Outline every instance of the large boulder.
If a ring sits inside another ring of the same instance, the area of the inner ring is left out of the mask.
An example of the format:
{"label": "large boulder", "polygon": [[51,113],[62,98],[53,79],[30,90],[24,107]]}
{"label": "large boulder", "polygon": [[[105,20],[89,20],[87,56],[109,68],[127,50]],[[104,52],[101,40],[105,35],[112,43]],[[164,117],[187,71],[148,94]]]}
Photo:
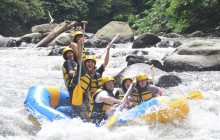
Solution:
{"label": "large boulder", "polygon": [[53,46],[57,45],[62,46],[67,46],[71,44],[72,41],[73,43],[73,37],[71,32],[65,32],[63,33],[62,33],[59,35],[52,41],[47,45],[49,46]]}
{"label": "large boulder", "polygon": [[0,47],[15,47],[16,45],[15,41],[17,41],[13,38],[4,37],[0,35]]}
{"label": "large boulder", "polygon": [[105,40],[97,39],[90,39],[85,42],[85,47],[88,48],[105,48],[108,44],[109,43]]}
{"label": "large boulder", "polygon": [[44,33],[49,32],[54,29],[57,25],[60,25],[56,23],[52,24],[51,25],[49,24],[45,24],[37,25],[32,27],[31,30],[34,34],[34,32]]}
{"label": "large boulder", "polygon": [[0,35],[0,47],[5,47],[7,43],[7,38],[4,37]]}
{"label": "large boulder", "polygon": [[157,36],[151,33],[145,33],[141,35],[133,42],[132,48],[142,48],[151,47],[152,45],[156,45],[157,43],[161,41],[161,39]]}
{"label": "large boulder", "polygon": [[156,86],[165,88],[177,86],[181,83],[182,83],[182,81],[178,76],[174,75],[170,74],[172,75],[164,75],[160,77],[158,83],[157,81]]}
{"label": "large boulder", "polygon": [[176,51],[171,54],[167,55],[164,59],[163,57],[164,63],[164,69],[167,71],[174,71],[172,70],[181,71],[196,71],[215,70],[220,70],[220,48],[218,43],[212,41],[208,41],[196,40],[188,43],[184,44],[177,49]]}
{"label": "large boulder", "polygon": [[[142,63],[137,63],[132,65],[131,65],[122,70],[119,74],[114,77],[115,79],[115,81],[116,87],[120,87],[122,77],[127,76],[133,77],[134,81],[135,80],[135,76],[139,73],[146,73],[148,76],[150,80],[152,78],[151,74],[150,65]],[[153,69],[154,71],[154,77],[156,82],[159,78],[161,76],[166,74],[167,73],[159,69],[155,68]]]}
{"label": "large boulder", "polygon": [[132,30],[126,22],[114,21],[113,21],[109,23],[103,27],[99,30],[97,32],[93,37],[95,39],[107,40],[109,42],[113,39],[116,34],[120,34],[120,38],[119,36],[115,41],[115,43],[121,43],[132,42],[134,40],[134,36]]}
{"label": "large boulder", "polygon": [[43,36],[42,35],[41,33],[29,33],[31,34],[27,34],[25,35],[20,37],[16,42],[17,46],[18,46],[23,42],[30,43],[34,43],[35,44],[41,40]]}

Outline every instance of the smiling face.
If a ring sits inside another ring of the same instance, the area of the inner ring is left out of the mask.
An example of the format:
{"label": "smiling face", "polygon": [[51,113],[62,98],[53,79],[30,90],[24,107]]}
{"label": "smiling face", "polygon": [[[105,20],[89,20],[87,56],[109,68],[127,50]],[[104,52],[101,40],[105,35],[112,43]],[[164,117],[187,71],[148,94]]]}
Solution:
{"label": "smiling face", "polygon": [[74,60],[74,55],[72,51],[67,51],[65,55],[68,61],[69,60]]}
{"label": "smiling face", "polygon": [[85,63],[87,69],[90,73],[95,67],[95,63],[96,64],[94,60],[86,60]]}
{"label": "smiling face", "polygon": [[124,83],[124,86],[127,91],[130,86],[132,82],[132,80],[130,79],[126,79]]}
{"label": "smiling face", "polygon": [[140,80],[139,79],[138,84],[140,88],[144,88],[147,84],[147,79],[142,79],[144,80]]}
{"label": "smiling face", "polygon": [[106,89],[112,92],[114,89],[114,81],[110,80],[112,81],[107,81],[105,84]]}
{"label": "smiling face", "polygon": [[75,38],[76,43],[78,43],[78,42],[82,37],[82,35],[80,34],[78,35],[76,35]]}

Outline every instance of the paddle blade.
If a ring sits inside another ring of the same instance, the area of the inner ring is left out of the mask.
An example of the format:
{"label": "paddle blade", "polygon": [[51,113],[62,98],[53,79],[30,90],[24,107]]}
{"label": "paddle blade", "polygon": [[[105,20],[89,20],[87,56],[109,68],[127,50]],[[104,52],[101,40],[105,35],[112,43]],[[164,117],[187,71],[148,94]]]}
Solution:
{"label": "paddle blade", "polygon": [[113,113],[115,114],[111,117],[113,118],[110,118],[107,124],[107,127],[109,127],[115,123],[118,117],[118,114],[117,113]]}
{"label": "paddle blade", "polygon": [[74,105],[81,105],[83,100],[83,91],[80,85],[81,84],[77,84],[77,85],[74,90],[73,92],[72,103]]}
{"label": "paddle blade", "polygon": [[200,91],[192,91],[194,92],[190,92],[187,97],[187,99],[194,100],[199,100],[203,99],[203,96]]}

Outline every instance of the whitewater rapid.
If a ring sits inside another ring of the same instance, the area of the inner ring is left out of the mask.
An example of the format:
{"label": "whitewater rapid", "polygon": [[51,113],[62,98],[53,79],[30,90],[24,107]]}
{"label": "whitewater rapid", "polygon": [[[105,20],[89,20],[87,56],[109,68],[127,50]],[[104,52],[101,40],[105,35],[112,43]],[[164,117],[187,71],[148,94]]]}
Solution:
{"label": "whitewater rapid", "polygon": [[[43,122],[41,126],[37,126],[27,118],[27,112],[26,112],[23,104],[29,89],[31,86],[40,85],[48,85],[57,86],[65,89],[65,87],[61,68],[64,61],[62,56],[47,56],[51,50],[51,48],[33,48],[29,47],[9,48],[0,48],[0,130],[0,140],[4,139],[9,140],[25,139],[36,140],[71,140],[75,139],[86,140],[141,140],[149,139],[154,140],[181,139],[198,140],[209,139],[211,140],[220,139],[220,93],[220,71],[188,72],[172,72],[169,74],[174,74],[181,78],[182,82],[179,86],[162,89],[168,94],[176,93],[186,96],[190,91],[199,90],[203,94],[204,99],[200,101],[188,101],[190,112],[186,119],[182,122],[177,121],[169,124],[157,124],[141,126],[124,126],[111,129],[107,129],[105,126],[97,128],[95,125],[88,123],[83,123],[80,119],[64,120],[52,122]],[[103,76],[109,75],[114,76],[126,67],[127,64],[125,60],[126,56],[112,57],[113,54],[121,52],[128,54],[133,51],[131,48],[131,43],[126,44],[119,44],[114,48],[111,49],[111,55],[109,63]],[[152,55],[158,58],[162,58],[165,54],[173,52],[174,48],[153,48],[145,48],[144,50],[149,51],[149,55]],[[92,51],[100,55],[103,49],[93,49],[91,48],[87,51]],[[97,63],[98,66],[102,64],[103,59]],[[155,72],[155,76],[156,82],[159,78]],[[212,39],[215,41],[219,43],[219,39]],[[148,74],[151,77],[150,69]],[[190,41],[186,39],[182,42]]]}

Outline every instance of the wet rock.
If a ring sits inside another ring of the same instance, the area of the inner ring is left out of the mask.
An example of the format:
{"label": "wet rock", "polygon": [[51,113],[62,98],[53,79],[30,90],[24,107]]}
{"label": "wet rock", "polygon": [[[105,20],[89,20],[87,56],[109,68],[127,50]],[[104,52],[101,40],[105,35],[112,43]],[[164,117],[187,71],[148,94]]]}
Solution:
{"label": "wet rock", "polygon": [[114,38],[116,34],[120,34],[120,37],[117,38],[114,43],[123,43],[132,42],[134,40],[134,36],[132,30],[126,22],[114,21],[113,21],[109,23],[103,27],[99,30],[97,32],[93,37],[94,39],[98,39],[105,40],[109,42]]}
{"label": "wet rock", "polygon": [[42,39],[42,34],[40,33],[29,33],[31,34],[27,34],[23,36],[22,36],[16,41],[16,45],[19,46],[21,46],[19,45],[23,42],[30,43],[34,43],[34,44],[38,42]]}
{"label": "wet rock", "polygon": [[177,86],[181,83],[182,83],[182,81],[178,76],[174,75],[164,75],[160,77],[158,83],[157,81],[156,86],[165,88]]}
{"label": "wet rock", "polygon": [[165,34],[164,37],[171,38],[178,38],[183,36],[175,33],[167,33],[169,34]]}
{"label": "wet rock", "polygon": [[188,37],[204,37],[205,35],[206,34],[201,31],[196,31],[188,35],[186,36]]}
{"label": "wet rock", "polygon": [[[132,77],[135,81],[135,76],[139,73],[146,73],[151,81],[152,78],[151,75],[150,65],[142,63],[137,63],[132,65],[131,65],[122,70],[121,72],[114,77],[115,79],[116,87],[119,87],[120,86],[122,77],[127,76]],[[154,69],[154,74],[157,75],[153,77],[155,77],[155,81],[157,81],[157,77],[159,77],[166,74],[167,73],[159,69],[155,68]]]}
{"label": "wet rock", "polygon": [[146,63],[144,62],[149,61],[149,58],[142,56],[134,56],[130,55],[126,57],[126,59],[127,63],[128,61],[127,66],[129,66],[136,63]]}
{"label": "wet rock", "polygon": [[157,36],[151,33],[145,33],[141,35],[133,42],[132,48],[142,48],[151,47],[152,45],[156,45],[157,43],[161,41],[161,39]]}
{"label": "wet rock", "polygon": [[109,42],[105,40],[97,39],[90,39],[86,41],[84,45],[85,45],[86,48],[106,48],[106,46],[107,46]]}
{"label": "wet rock", "polygon": [[215,70],[220,70],[220,50],[219,46],[212,41],[211,41],[195,40],[197,41],[192,41],[188,43],[184,44],[177,49],[174,53],[167,55],[164,59],[163,57],[164,63],[164,69],[167,71],[174,71],[172,70],[181,71],[196,71]]}
{"label": "wet rock", "polygon": [[157,47],[162,48],[169,48],[167,47],[177,48],[177,47],[182,45],[182,43],[178,41],[170,41],[166,40],[168,41],[162,41],[157,44]]}
{"label": "wet rock", "polygon": [[59,24],[54,23],[54,24],[49,25],[51,24],[44,24],[33,26],[31,29],[32,33],[36,32],[43,33],[49,32],[55,28],[55,27],[59,25]]}
{"label": "wet rock", "polygon": [[48,44],[48,46],[53,46],[57,45],[62,46],[68,46],[73,42],[73,38],[72,33],[65,33],[67,32],[63,33],[56,37],[53,41]]}
{"label": "wet rock", "polygon": [[62,55],[62,50],[65,49],[57,46],[54,46],[51,51],[48,55],[49,56],[55,56]]}
{"label": "wet rock", "polygon": [[7,43],[8,39],[0,35],[0,47],[5,47]]}

